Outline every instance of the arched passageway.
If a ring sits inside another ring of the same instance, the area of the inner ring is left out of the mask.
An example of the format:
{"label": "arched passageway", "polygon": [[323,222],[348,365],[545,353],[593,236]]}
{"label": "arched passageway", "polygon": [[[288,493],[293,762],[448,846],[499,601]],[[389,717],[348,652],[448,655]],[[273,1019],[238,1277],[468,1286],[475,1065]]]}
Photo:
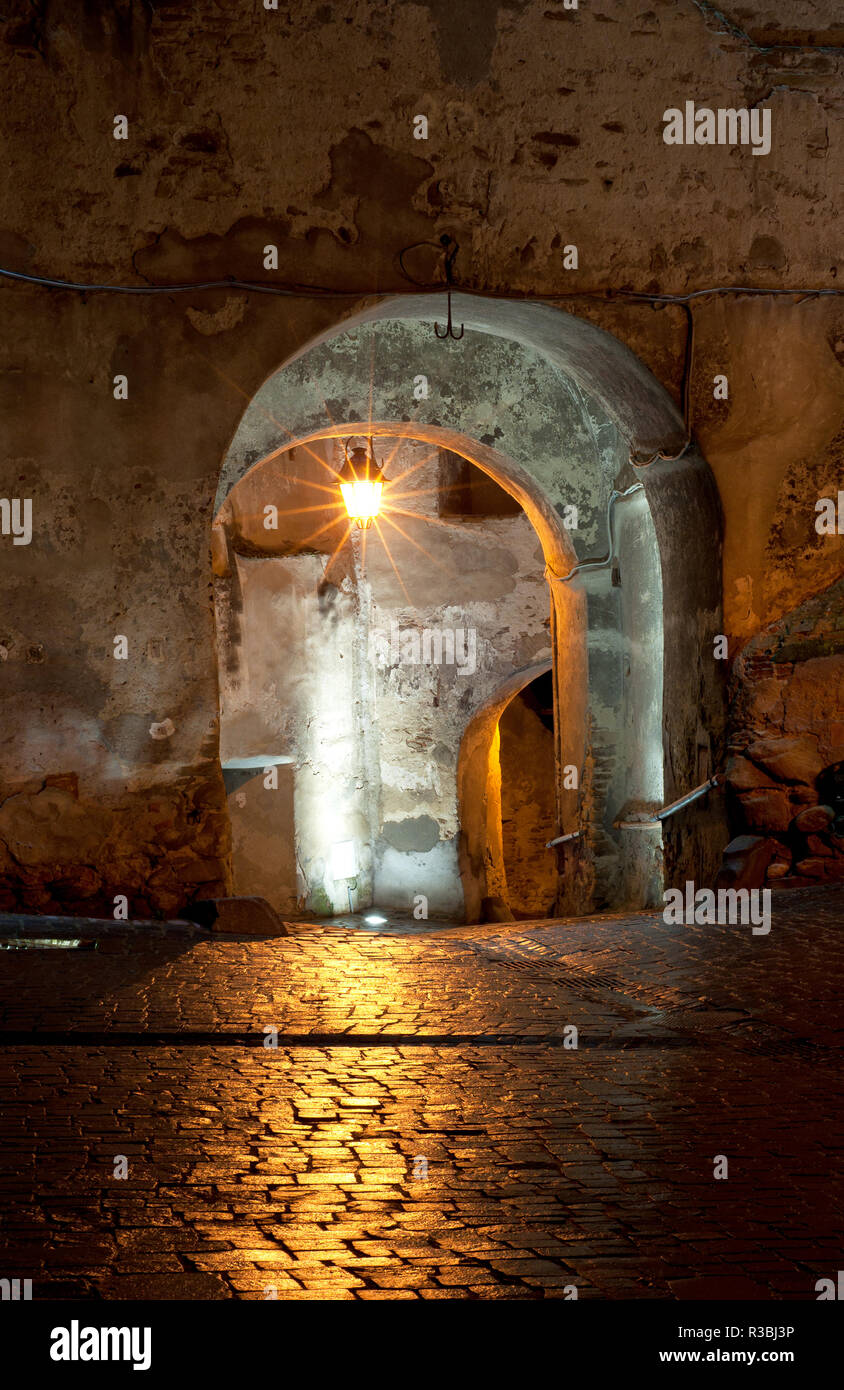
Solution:
{"label": "arched passageway", "polygon": [[[235,890],[265,895],[281,912],[339,912],[374,904],[403,911],[422,896],[431,915],[461,918],[466,911],[459,862],[458,758],[466,721],[508,674],[539,654],[550,668],[551,636],[545,552],[523,509],[464,457],[426,442],[380,437],[391,485],[384,517],[363,548],[325,497],[321,480],[339,454],[335,438],[300,447],[252,470],[234,490],[216,528],[217,616],[221,682],[221,752],[233,830]],[[567,542],[545,525],[551,558],[566,556]],[[266,832],[272,824],[287,840],[284,853],[274,856]],[[573,652],[585,650],[583,622],[568,637]],[[341,875],[336,861],[353,852],[355,872]],[[553,790],[553,751],[545,774]],[[580,609],[573,593],[570,608],[573,624]]]}
{"label": "arched passageway", "polygon": [[[539,916],[553,914],[559,893],[558,857],[544,847],[556,833],[559,780],[555,775],[555,749],[558,733],[553,715],[539,731],[520,718],[523,695],[538,682],[549,677],[547,692],[553,702],[554,686],[551,662],[541,661],[505,679],[469,721],[461,743],[458,771],[461,835],[461,868],[467,913],[470,920],[509,918],[521,907],[532,916],[526,905],[552,886]],[[576,874],[583,872],[573,844],[564,867],[568,893],[576,890]],[[515,814],[519,820],[518,834],[512,823]],[[534,760],[540,753],[545,758],[541,764]],[[518,874],[513,872],[518,856]]]}
{"label": "arched passageway", "polygon": [[554,914],[557,896],[557,858],[547,847],[547,840],[556,834],[556,800],[554,775],[555,747],[553,675],[550,667],[512,697],[498,721],[498,755],[501,789],[502,848],[508,903],[513,916],[519,918],[543,918]]}
{"label": "arched passageway", "polygon": [[[223,466],[215,528],[218,574],[230,574],[238,489],[251,477],[253,486],[293,450],[327,448],[325,488],[340,457],[318,441],[336,441],[363,427],[378,440],[414,440],[468,461],[516,499],[540,540],[548,590],[546,604],[556,719],[552,768],[558,832],[579,830],[579,839],[558,853],[557,911],[657,902],[665,883],[712,876],[725,838],[717,819],[705,806],[693,807],[664,831],[621,830],[616,822],[650,816],[658,806],[694,787],[700,767],[720,762],[724,700],[711,642],[719,629],[720,520],[707,466],[692,447],[675,461],[659,459],[643,467],[644,451],[677,452],[682,421],[657,383],[620,343],[588,324],[546,307],[492,303],[458,295],[455,308],[467,321],[464,340],[443,344],[432,332],[440,307],[429,295],[382,304],[324,337],[269,378],[242,418]],[[419,894],[440,914],[476,918],[488,893],[473,865],[466,780],[473,724],[488,726],[495,690],[476,678],[461,696],[462,727],[450,728],[449,790],[421,816],[404,811],[398,822],[385,813],[380,788],[342,844],[355,843],[360,905],[410,909]],[[363,711],[355,756],[371,763],[366,724],[402,663],[378,673],[366,655],[369,597],[351,545],[348,590],[357,628],[358,673],[339,705]],[[501,596],[490,591],[478,647],[494,651]],[[532,662],[513,660],[509,674],[488,663],[499,691],[509,679],[525,685]],[[438,740],[422,717],[408,735],[433,754]],[[305,910],[342,911],[338,897],[305,894]],[[387,826],[395,842],[376,868],[377,844]],[[276,491],[265,502],[291,495],[276,472]]]}

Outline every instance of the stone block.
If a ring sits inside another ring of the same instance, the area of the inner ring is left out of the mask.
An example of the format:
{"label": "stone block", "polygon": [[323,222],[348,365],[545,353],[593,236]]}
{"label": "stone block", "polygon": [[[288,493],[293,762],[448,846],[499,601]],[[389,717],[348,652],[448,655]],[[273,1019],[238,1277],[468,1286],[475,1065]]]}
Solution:
{"label": "stone block", "polygon": [[270,904],[263,898],[243,896],[198,900],[184,908],[181,915],[185,919],[206,927],[214,933],[265,937],[288,935],[287,928]]}
{"label": "stone block", "polygon": [[725,771],[727,783],[738,792],[746,791],[762,787],[769,787],[774,785],[774,780],[771,775],[763,771],[747,758],[735,755],[728,759]]}
{"label": "stone block", "polygon": [[829,860],[816,856],[811,856],[798,861],[795,866],[797,873],[801,876],[815,880],[827,878]]}
{"label": "stone block", "polygon": [[750,888],[763,886],[769,865],[775,854],[783,852],[776,841],[766,837],[745,835],[736,838],[728,844],[724,852],[723,862],[716,881],[716,888]]}
{"label": "stone block", "polygon": [[817,738],[807,735],[797,737],[767,738],[752,742],[746,750],[749,757],[780,781],[808,784],[812,784],[823,768],[823,760],[819,752]]}
{"label": "stone block", "polygon": [[0,808],[0,837],[20,865],[49,867],[55,864],[73,864],[95,862],[110,828],[110,818],[108,813],[91,804],[82,804],[66,786],[48,785],[35,794],[20,793],[9,797]]}
{"label": "stone block", "polygon": [[772,860],[767,869],[766,877],[770,880],[781,879],[785,878],[789,873],[792,861],[778,858]]}
{"label": "stone block", "polygon": [[809,805],[816,805],[820,799],[816,788],[806,785],[799,784],[790,788],[790,793],[792,801]]}
{"label": "stone block", "polygon": [[781,841],[777,844],[772,858],[768,866],[766,876],[769,880],[782,878],[789,874],[793,860],[792,848],[786,843]]}
{"label": "stone block", "polygon": [[750,830],[771,833],[782,833],[787,830],[792,818],[790,801],[785,790],[778,787],[762,787],[738,794],[746,824]]}
{"label": "stone block", "polygon": [[807,839],[807,848],[811,856],[816,857],[830,857],[834,855],[835,851],[828,843],[819,836],[815,834],[810,834]]}
{"label": "stone block", "polygon": [[807,835],[825,831],[835,818],[835,812],[831,807],[820,805],[807,807],[797,813],[792,822],[792,829]]}

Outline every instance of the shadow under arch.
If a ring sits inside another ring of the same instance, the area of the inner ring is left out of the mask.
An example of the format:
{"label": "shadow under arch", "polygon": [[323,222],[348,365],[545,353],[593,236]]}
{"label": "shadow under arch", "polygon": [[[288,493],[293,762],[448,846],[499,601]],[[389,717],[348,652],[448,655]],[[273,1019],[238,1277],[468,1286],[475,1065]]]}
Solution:
{"label": "shadow under arch", "polygon": [[468,922],[479,922],[486,916],[485,903],[500,903],[509,908],[503,845],[500,769],[496,769],[493,755],[500,718],[510,702],[537,678],[552,669],[552,662],[542,661],[516,672],[500,684],[489,699],[466,726],[461,744],[458,763],[458,800],[460,808],[460,839],[459,860]]}
{"label": "shadow under arch", "polygon": [[[670,801],[695,786],[702,769],[717,770],[723,755],[725,716],[724,681],[711,646],[720,629],[721,521],[717,490],[707,465],[693,444],[687,447],[682,418],[662,386],[630,350],[607,332],[551,306],[455,295],[454,314],[467,325],[463,341],[444,344],[433,337],[432,324],[445,313],[445,296],[422,294],[389,298],[353,312],[297,350],[258,390],[234,434],[220,477],[217,505],[254,464],[306,441],[359,431],[435,440],[485,470],[521,502],[542,541],[550,574],[565,575],[574,563],[604,558],[612,549],[607,498],[638,479],[643,486],[640,530],[651,535],[659,590],[646,596],[657,644],[646,643],[651,664],[658,645],[657,693],[647,695],[648,727],[655,730],[660,797]],[[588,610],[589,658],[555,663],[557,694],[573,709],[583,699],[573,726],[587,728],[586,774],[576,805],[562,806],[562,829],[573,829],[585,818],[598,827],[589,851],[595,865],[617,852],[622,877],[596,894],[595,905],[643,905],[624,885],[632,840],[613,828],[622,811],[642,798],[635,787],[625,796],[626,765],[632,761],[618,715],[628,672],[641,644],[624,633],[622,606],[607,620],[614,601],[610,587],[638,582],[635,567],[603,566],[571,584],[553,583],[555,621],[564,633],[583,623],[576,610]],[[699,802],[666,825],[661,851],[665,885],[712,878],[725,840],[720,815]],[[564,534],[559,520],[570,503],[580,517],[576,531]],[[416,379],[431,383],[432,391],[416,404],[408,398]],[[658,453],[666,455],[639,469],[630,465]],[[356,408],[368,396],[369,414]]]}

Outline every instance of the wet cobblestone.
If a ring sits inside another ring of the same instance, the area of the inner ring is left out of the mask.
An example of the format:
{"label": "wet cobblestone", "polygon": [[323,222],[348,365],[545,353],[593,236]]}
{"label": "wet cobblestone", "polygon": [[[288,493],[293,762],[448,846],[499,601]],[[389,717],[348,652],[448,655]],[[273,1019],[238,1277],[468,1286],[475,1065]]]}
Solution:
{"label": "wet cobblestone", "polygon": [[[777,899],[771,935],[754,939],[747,928],[666,928],[655,915],[421,932],[297,927],[291,936],[266,942],[105,932],[96,951],[14,951],[0,954],[0,1126],[4,1161],[0,1184],[0,1273],[33,1279],[35,1297],[267,1298],[562,1298],[575,1285],[579,1298],[815,1298],[815,1281],[841,1264],[840,959],[844,893],[809,890]],[[728,1180],[712,1176],[718,1154],[729,1158]],[[127,1156],[128,1177],[114,1177],[115,1155]],[[279,1048],[263,1046],[267,1027],[279,1029]],[[579,1029],[578,1049],[564,1046],[571,1023]]]}

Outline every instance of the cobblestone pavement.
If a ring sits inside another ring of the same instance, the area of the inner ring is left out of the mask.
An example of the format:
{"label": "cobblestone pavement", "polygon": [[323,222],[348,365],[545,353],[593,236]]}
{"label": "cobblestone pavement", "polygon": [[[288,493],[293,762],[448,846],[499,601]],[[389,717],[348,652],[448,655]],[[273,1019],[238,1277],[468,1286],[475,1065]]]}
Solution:
{"label": "cobblestone pavement", "polygon": [[[41,937],[72,929],[90,949],[0,951],[0,1276],[32,1278],[35,1297],[179,1298],[322,1298],[565,1297],[574,1285],[580,1298],[815,1298],[814,1282],[842,1267],[840,989],[844,890],[776,894],[772,932],[753,938],[749,927],[666,927],[656,914],[464,928],[298,926],[274,941],[214,938],[183,928],[130,930],[38,921]],[[729,1160],[727,1180],[713,1178],[718,1154]],[[126,1155],[128,1177],[114,1177],[116,1155]]]}

